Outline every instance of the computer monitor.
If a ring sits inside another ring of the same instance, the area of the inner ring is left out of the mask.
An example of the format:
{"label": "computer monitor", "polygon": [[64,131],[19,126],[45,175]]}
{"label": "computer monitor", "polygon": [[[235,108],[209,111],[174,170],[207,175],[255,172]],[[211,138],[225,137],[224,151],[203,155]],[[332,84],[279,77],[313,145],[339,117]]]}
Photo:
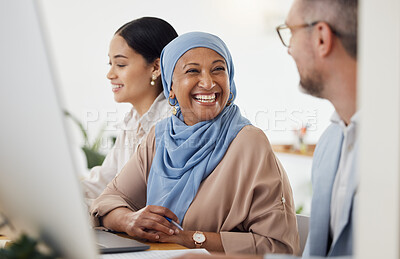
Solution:
{"label": "computer monitor", "polygon": [[[63,116],[56,82],[40,24],[37,2],[32,0],[0,1],[0,30],[1,34],[0,51],[0,117],[1,121],[0,140],[0,212],[6,215],[15,229],[5,234],[12,236],[24,232],[35,238],[39,238],[49,245],[64,258],[83,258],[88,259],[98,257],[94,234],[90,227],[89,215],[83,201],[82,191],[77,177]],[[0,233],[6,231],[3,226]]]}

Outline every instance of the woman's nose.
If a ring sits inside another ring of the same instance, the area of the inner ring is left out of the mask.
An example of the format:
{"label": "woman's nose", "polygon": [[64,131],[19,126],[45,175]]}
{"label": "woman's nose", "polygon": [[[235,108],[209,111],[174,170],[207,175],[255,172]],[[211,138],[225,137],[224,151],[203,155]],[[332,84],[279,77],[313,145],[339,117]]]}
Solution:
{"label": "woman's nose", "polygon": [[215,82],[213,82],[212,76],[208,73],[202,73],[201,78],[200,76],[200,80],[198,84],[198,85],[203,88],[209,90],[211,89],[216,85]]}
{"label": "woman's nose", "polygon": [[106,75],[109,80],[111,80],[115,78],[116,76],[113,70],[113,67],[111,66],[108,73],[106,74],[108,75]]}

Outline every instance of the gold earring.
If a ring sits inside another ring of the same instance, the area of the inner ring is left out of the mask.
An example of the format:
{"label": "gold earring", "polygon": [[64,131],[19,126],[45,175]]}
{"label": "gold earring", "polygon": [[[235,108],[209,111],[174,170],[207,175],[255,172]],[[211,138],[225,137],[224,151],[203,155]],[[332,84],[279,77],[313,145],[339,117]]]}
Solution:
{"label": "gold earring", "polygon": [[175,115],[177,114],[177,109],[176,107],[177,101],[174,97],[173,100],[174,98],[175,102],[173,105],[171,102],[171,95],[168,99],[168,101],[169,105],[173,107],[172,110],[172,114]]}
{"label": "gold earring", "polygon": [[232,104],[234,97],[233,93],[231,92],[230,91],[230,95],[232,95],[232,96],[228,101],[226,105],[226,106],[230,106]]}
{"label": "gold earring", "polygon": [[151,86],[154,86],[155,85],[155,81],[157,78],[158,77],[154,74],[152,74],[152,79],[150,83]]}

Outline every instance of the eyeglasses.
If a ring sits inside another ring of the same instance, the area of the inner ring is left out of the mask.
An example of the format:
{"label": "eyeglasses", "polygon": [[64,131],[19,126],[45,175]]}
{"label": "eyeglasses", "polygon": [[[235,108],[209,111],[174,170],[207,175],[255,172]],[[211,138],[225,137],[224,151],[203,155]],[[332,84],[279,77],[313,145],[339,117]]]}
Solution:
{"label": "eyeglasses", "polygon": [[320,21],[316,21],[309,24],[303,24],[299,25],[289,26],[285,24],[280,25],[276,27],[276,30],[284,46],[289,47],[290,42],[292,35],[292,30],[296,29],[305,28],[311,27],[316,25]]}

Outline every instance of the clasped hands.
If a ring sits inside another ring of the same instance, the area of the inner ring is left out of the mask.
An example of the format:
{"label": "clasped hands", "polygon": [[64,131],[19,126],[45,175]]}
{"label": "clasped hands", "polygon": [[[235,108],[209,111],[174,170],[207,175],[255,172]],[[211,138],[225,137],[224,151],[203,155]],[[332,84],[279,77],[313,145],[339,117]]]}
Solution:
{"label": "clasped hands", "polygon": [[[164,217],[168,217],[179,224],[179,219],[174,213],[167,208],[161,206],[149,205],[138,211],[132,211],[126,208],[118,208],[111,212],[105,217],[103,222],[105,226],[108,225],[113,229],[113,224],[105,224],[109,221],[107,216],[112,216],[114,223],[116,220],[120,221],[119,225],[120,230],[124,231],[129,235],[135,237],[148,240],[152,242],[168,242],[180,244],[189,247],[195,246],[191,238],[193,231],[181,231]],[[117,217],[111,215],[111,214],[118,215]]]}

